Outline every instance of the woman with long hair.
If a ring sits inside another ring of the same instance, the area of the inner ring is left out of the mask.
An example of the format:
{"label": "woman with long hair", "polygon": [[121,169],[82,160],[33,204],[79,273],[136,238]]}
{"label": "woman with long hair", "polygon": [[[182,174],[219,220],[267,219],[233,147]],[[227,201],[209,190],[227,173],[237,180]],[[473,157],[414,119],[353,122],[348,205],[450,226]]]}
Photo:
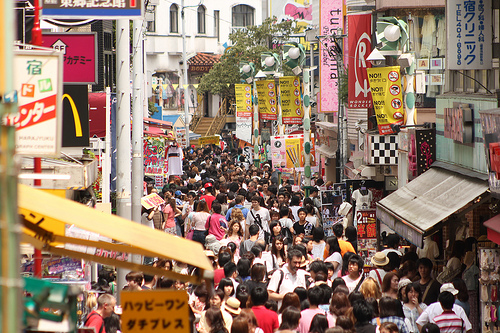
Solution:
{"label": "woman with long hair", "polygon": [[194,227],[193,240],[199,242],[203,245],[205,244],[205,230],[206,232],[205,225],[209,217],[210,217],[208,205],[205,200],[200,200],[196,207],[196,212],[192,218],[192,223]]}
{"label": "woman with long hair", "polygon": [[210,307],[206,312],[205,316],[208,327],[210,328],[209,333],[228,333],[228,331],[225,326],[221,310],[216,308],[215,308]]}
{"label": "woman with long hair", "polygon": [[222,290],[224,293],[224,295],[223,302],[228,301],[226,300],[230,297],[233,297],[235,293],[234,285],[231,279],[227,278],[222,278],[218,286],[218,290]]}
{"label": "woman with long hair", "polygon": [[332,316],[335,320],[339,317],[342,316],[346,316],[351,308],[351,305],[348,298],[348,295],[341,293],[338,292],[333,294],[330,302],[329,311]]}
{"label": "woman with long hair", "polygon": [[281,323],[279,328],[279,332],[286,333],[295,333],[297,330],[301,316],[300,308],[301,307],[297,308],[293,306],[288,306],[283,312],[281,315]]}
{"label": "woman with long hair", "polygon": [[386,296],[398,299],[398,287],[399,279],[398,275],[392,272],[388,272],[384,277],[383,279],[382,286],[382,296]]}
{"label": "woman with long hair", "polygon": [[166,232],[173,235],[177,235],[177,230],[175,221],[175,217],[181,214],[182,212],[176,207],[176,203],[175,198],[169,198],[167,206],[166,204],[163,210],[165,225],[165,232]]}
{"label": "woman with long hair", "polygon": [[380,288],[377,283],[373,278],[369,277],[367,277],[362,283],[359,288],[359,291],[364,295],[365,299],[368,298],[374,298],[378,300],[382,297],[382,292],[381,294]]}
{"label": "woman with long hair", "polygon": [[271,253],[274,257],[276,261],[277,266],[280,268],[286,263],[285,242],[285,238],[282,236],[274,237],[271,248]]}
{"label": "woman with long hair", "polygon": [[231,333],[249,333],[250,331],[249,324],[245,318],[238,316],[233,321],[231,327]]}
{"label": "woman with long hair", "polygon": [[328,256],[323,260],[326,262],[330,262],[334,265],[334,270],[333,277],[337,277],[338,273],[342,267],[342,259],[340,246],[337,237],[333,236],[327,238],[326,243],[325,249],[328,251]]}
{"label": "woman with long hair", "polygon": [[248,289],[248,293],[251,293],[252,290],[257,287],[261,287],[265,289],[267,289],[267,283],[263,282],[266,276],[266,267],[265,265],[260,263],[256,263],[251,267],[250,272],[250,280],[245,281],[244,284],[247,285]]}
{"label": "woman with long hair", "polygon": [[241,209],[239,208],[234,207],[231,209],[231,213],[230,220],[232,221],[236,221],[240,222],[241,230],[243,236],[245,234],[246,220],[244,215]]}
{"label": "woman with long hair", "polygon": [[328,328],[329,324],[327,318],[327,316],[323,314],[316,314],[313,318],[310,326],[309,333],[324,333]]}
{"label": "woman with long hair", "polygon": [[402,288],[402,293],[404,301],[403,310],[407,323],[409,323],[409,329],[411,333],[418,332],[418,328],[416,324],[416,321],[418,318],[427,307],[427,305],[422,302],[422,298],[423,294],[419,283],[418,281],[409,284],[405,287]]}
{"label": "woman with long hair", "polygon": [[384,296],[380,299],[379,304],[379,314],[380,318],[378,323],[375,319],[372,322],[372,324],[376,325],[380,323],[389,322],[395,323],[398,327],[400,332],[406,333],[411,332],[405,322],[405,316],[403,310],[402,305],[400,301],[391,297]]}
{"label": "woman with long hair", "polygon": [[282,300],[281,308],[279,309],[278,313],[281,314],[290,306],[292,306],[298,309],[300,309],[300,299],[298,295],[293,292],[289,292],[284,295],[284,296]]}
{"label": "woman with long hair", "polygon": [[264,331],[259,327],[258,326],[257,320],[255,315],[251,309],[242,309],[242,310],[239,316],[243,318],[248,322],[249,326],[249,332],[252,333],[264,333]]}
{"label": "woman with long hair", "polygon": [[[236,247],[234,253],[239,259],[239,248],[244,235],[241,224],[239,220],[232,219],[229,223],[229,224],[225,238],[221,242],[222,245],[226,245],[230,243],[234,243]],[[233,208],[233,212],[235,210],[240,210],[237,208]]]}
{"label": "woman with long hair", "polygon": [[326,246],[326,242],[324,240],[325,235],[322,227],[318,227],[313,229],[312,248],[311,252],[313,259],[323,259],[324,250]]}

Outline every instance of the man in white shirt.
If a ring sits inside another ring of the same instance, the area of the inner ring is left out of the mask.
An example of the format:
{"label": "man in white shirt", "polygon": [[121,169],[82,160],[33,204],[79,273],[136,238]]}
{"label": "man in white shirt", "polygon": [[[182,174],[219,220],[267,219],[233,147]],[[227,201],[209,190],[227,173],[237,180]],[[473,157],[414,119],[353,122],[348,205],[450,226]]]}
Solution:
{"label": "man in white shirt", "polygon": [[272,300],[278,301],[280,307],[284,295],[289,292],[293,292],[296,287],[300,287],[307,288],[307,284],[306,271],[299,269],[302,259],[302,253],[298,249],[293,249],[287,252],[288,262],[282,268],[275,271],[272,276],[268,285],[269,297]]}
{"label": "man in white shirt", "polygon": [[384,277],[387,272],[383,268],[389,264],[389,260],[384,252],[378,252],[371,258],[371,262],[374,266],[374,269],[370,271],[369,276],[373,278],[376,281],[380,288],[382,288],[382,284],[383,280]]}
{"label": "man in white shirt", "polygon": [[[434,302],[427,307],[418,318],[416,323],[420,331],[422,326],[430,322],[437,316],[441,315],[444,311],[442,307],[440,302]],[[466,333],[472,331],[472,326],[463,308],[457,304],[453,304],[452,311],[458,316],[462,319],[465,325]],[[446,283],[441,286],[440,291],[441,293],[446,291],[452,293],[455,297],[458,293],[458,290],[454,288],[453,283]]]}
{"label": "man in white shirt", "polygon": [[247,215],[246,222],[247,227],[245,229],[245,237],[247,240],[248,236],[247,229],[253,224],[257,224],[260,228],[258,240],[265,240],[265,232],[270,233],[269,224],[270,219],[270,215],[268,209],[260,206],[261,202],[263,198],[257,195],[251,198],[252,206],[250,211]]}

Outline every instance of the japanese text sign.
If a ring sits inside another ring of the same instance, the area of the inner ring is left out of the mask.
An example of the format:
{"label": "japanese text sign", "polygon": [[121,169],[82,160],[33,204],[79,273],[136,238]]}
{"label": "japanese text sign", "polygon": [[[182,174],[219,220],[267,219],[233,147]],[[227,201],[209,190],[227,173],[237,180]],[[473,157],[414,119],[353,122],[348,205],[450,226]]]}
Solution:
{"label": "japanese text sign", "polygon": [[369,55],[371,51],[371,41],[372,13],[364,14],[348,15],[348,24],[349,28],[348,41],[348,50],[349,58],[348,63],[349,67],[348,78],[348,107],[351,109],[364,109],[372,107],[372,99],[366,69],[371,67],[371,63],[366,59]]}
{"label": "japanese text sign", "polygon": [[156,193],[152,193],[149,195],[145,196],[141,198],[141,202],[142,206],[146,209],[150,209],[156,207],[165,203],[164,199],[163,199]]}
{"label": "japanese text sign", "polygon": [[293,76],[289,77],[283,77],[279,78],[279,84],[281,104],[282,120],[282,124],[302,124],[303,120],[302,104],[301,100],[300,83],[300,78],[297,76]]}
{"label": "japanese text sign", "polygon": [[[275,168],[283,172],[304,171],[304,155],[303,151],[304,139],[304,134],[294,134],[296,135],[272,136],[270,137],[271,144],[270,151],[273,168]],[[318,157],[316,153],[314,135],[311,135],[311,168],[313,172],[318,172],[318,164],[317,166]]]}
{"label": "japanese text sign", "polygon": [[143,146],[144,172],[145,175],[163,175],[164,171],[165,157],[165,146],[164,139],[160,137],[145,137],[143,142],[144,144]]}
{"label": "japanese text sign", "polygon": [[446,59],[448,63],[446,68],[452,70],[463,70],[492,69],[492,0],[448,0],[446,4],[446,20],[447,24],[446,29],[447,36]]}
{"label": "japanese text sign", "polygon": [[236,111],[238,117],[252,117],[252,110],[253,112],[252,103],[252,96],[251,85],[247,84],[235,84]]}
{"label": "japanese text sign", "polygon": [[49,261],[47,264],[48,273],[51,274],[57,274],[68,271],[81,270],[82,268],[82,260],[80,259],[76,259],[64,257],[62,258],[61,258]]}
{"label": "japanese text sign", "polygon": [[97,34],[95,33],[43,33],[43,46],[53,48],[63,53],[64,61],[64,70],[63,79],[64,83],[93,84],[97,84]]}
{"label": "japanese text sign", "polygon": [[46,18],[48,17],[59,18],[84,18],[103,19],[124,18],[126,17],[133,18],[142,16],[143,1],[137,0],[41,0],[42,16]]}
{"label": "japanese text sign", "polygon": [[151,291],[133,292],[121,291],[121,304],[123,312],[121,317],[122,321],[122,333],[152,332],[159,333],[163,332],[176,333],[190,333],[190,328],[188,302],[188,297],[186,292],[181,290],[174,290],[170,291]]}
{"label": "japanese text sign", "polygon": [[220,137],[218,136],[209,136],[207,137],[203,137],[199,139],[199,144],[203,146],[203,145],[212,144],[219,145],[220,141]]}
{"label": "japanese text sign", "polygon": [[401,78],[399,66],[392,66],[390,67],[386,67],[368,68],[367,71],[374,107],[377,119],[378,128],[381,135],[393,134],[394,132],[390,125],[404,125],[404,110],[402,101]]}
{"label": "japanese text sign", "polygon": [[274,80],[261,80],[256,82],[257,91],[258,95],[258,104],[260,119],[269,120],[277,120],[277,99]]}
{"label": "japanese text sign", "polygon": [[14,86],[18,93],[18,113],[8,115],[4,118],[6,125],[16,126],[16,154],[40,157],[58,157],[61,145],[61,122],[62,66],[62,53],[51,51],[16,51],[14,58]]}
{"label": "japanese text sign", "polygon": [[175,136],[177,141],[183,149],[187,147],[187,142],[186,131],[185,127],[176,127],[174,128],[175,132]]}
{"label": "japanese text sign", "polygon": [[360,210],[356,212],[357,222],[358,238],[361,239],[373,238],[377,238],[376,215],[376,210]]}
{"label": "japanese text sign", "polygon": [[[338,112],[338,83],[337,63],[335,58],[330,55],[328,51],[334,42],[331,38],[321,40],[320,57],[320,99],[318,111],[322,113],[333,112]],[[343,28],[343,0],[324,0],[320,2],[320,34],[326,36],[330,36],[337,33],[337,28]]]}

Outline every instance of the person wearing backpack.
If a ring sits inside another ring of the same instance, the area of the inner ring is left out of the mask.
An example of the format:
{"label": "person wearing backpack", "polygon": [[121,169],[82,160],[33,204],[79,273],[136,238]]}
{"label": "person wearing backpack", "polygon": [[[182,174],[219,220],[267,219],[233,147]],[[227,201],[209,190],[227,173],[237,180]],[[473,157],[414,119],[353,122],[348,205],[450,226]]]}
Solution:
{"label": "person wearing backpack", "polygon": [[93,327],[96,333],[106,333],[104,322],[104,318],[110,317],[113,312],[116,305],[116,301],[115,297],[109,294],[103,294],[98,297],[97,302],[97,309],[92,311],[86,318],[84,322],[84,327]]}
{"label": "person wearing backpack", "polygon": [[249,235],[247,232],[250,226],[255,224],[258,225],[260,230],[258,240],[265,240],[267,244],[269,241],[270,231],[269,227],[270,215],[268,209],[261,206],[263,202],[263,198],[257,195],[256,195],[251,198],[251,203],[252,205],[250,211],[247,215],[246,220],[246,229],[245,227],[246,235],[246,239],[248,239]]}
{"label": "person wearing backpack", "polygon": [[272,300],[278,301],[278,306],[281,306],[281,302],[285,294],[289,292],[293,292],[296,287],[302,287],[307,289],[307,282],[306,271],[299,269],[301,264],[303,255],[301,251],[296,249],[292,249],[288,251],[287,259],[288,257],[287,263],[282,268],[275,271],[272,276],[268,285],[269,297]]}

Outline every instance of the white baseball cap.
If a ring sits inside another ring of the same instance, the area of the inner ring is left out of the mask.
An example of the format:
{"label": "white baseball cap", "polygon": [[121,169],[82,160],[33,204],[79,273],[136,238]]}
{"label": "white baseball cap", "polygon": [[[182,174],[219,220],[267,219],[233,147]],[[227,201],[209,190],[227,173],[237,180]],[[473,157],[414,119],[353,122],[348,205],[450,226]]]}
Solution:
{"label": "white baseball cap", "polygon": [[457,295],[459,291],[454,287],[452,283],[446,283],[442,285],[440,289],[440,293],[447,291],[448,292],[452,293],[453,295]]}

